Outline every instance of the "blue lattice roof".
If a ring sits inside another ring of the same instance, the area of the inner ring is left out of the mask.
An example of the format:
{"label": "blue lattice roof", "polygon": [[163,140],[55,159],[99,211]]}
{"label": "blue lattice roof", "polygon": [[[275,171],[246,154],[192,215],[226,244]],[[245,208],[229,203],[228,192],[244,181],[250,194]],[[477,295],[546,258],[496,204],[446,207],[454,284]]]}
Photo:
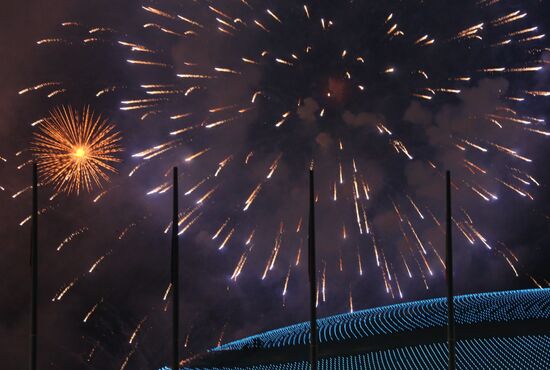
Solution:
{"label": "blue lattice roof", "polygon": [[[446,299],[442,298],[433,299],[392,305],[364,310],[351,313],[333,316],[318,320],[319,343],[327,343],[357,339],[370,336],[392,334],[407,331],[445,326],[447,322],[447,310]],[[472,324],[484,322],[505,322],[518,320],[539,319],[550,319],[550,289],[497,292],[459,296],[455,298],[455,320],[457,324]],[[213,351],[242,349],[246,345],[252,345],[255,339],[259,339],[265,348],[292,346],[309,343],[309,323],[302,323],[270,331],[229,343],[213,349]]]}
{"label": "blue lattice roof", "polygon": [[[446,367],[447,349],[444,334],[447,318],[446,299],[438,298],[369,309],[352,313],[333,316],[318,320],[321,355],[319,362],[319,370],[392,369],[434,369]],[[457,326],[457,369],[550,369],[550,289],[537,289],[464,295],[455,298],[455,318]],[[211,350],[197,361],[191,361],[184,370],[196,369],[213,370],[309,370],[307,359],[307,345],[309,341],[309,323],[300,323],[231,342]],[[323,354],[323,348],[329,349]]]}

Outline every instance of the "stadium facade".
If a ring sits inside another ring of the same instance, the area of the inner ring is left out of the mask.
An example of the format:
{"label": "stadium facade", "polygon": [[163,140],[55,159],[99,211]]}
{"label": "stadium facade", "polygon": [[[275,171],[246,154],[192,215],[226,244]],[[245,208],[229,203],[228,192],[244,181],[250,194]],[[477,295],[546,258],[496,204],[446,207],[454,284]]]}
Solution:
{"label": "stadium facade", "polygon": [[[369,309],[348,314],[333,316],[318,320],[320,353],[319,370],[394,369],[445,369],[447,365],[447,348],[446,341],[447,307],[445,299],[439,298]],[[550,369],[550,289],[538,289],[465,295],[455,298],[455,314],[457,341],[457,369]],[[309,323],[303,323],[266,332],[223,345],[186,362],[184,369],[223,370],[309,370],[308,355]]]}

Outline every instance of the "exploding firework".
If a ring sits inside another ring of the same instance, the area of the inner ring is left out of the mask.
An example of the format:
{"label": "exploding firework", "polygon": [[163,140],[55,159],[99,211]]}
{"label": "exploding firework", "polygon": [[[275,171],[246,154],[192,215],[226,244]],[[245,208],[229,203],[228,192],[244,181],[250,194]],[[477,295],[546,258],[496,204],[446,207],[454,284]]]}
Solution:
{"label": "exploding firework", "polygon": [[[359,284],[374,284],[390,299],[403,299],[436,285],[444,270],[441,196],[445,169],[452,170],[456,205],[453,219],[459,253],[476,253],[480,261],[497,257],[513,276],[536,280],[525,271],[519,255],[500,240],[504,237],[480,216],[481,210],[499,206],[503,197],[515,197],[514,202],[532,202],[541,183],[534,174],[533,143],[550,135],[541,110],[536,108],[550,93],[537,82],[549,64],[544,32],[516,1],[453,1],[309,2],[238,2],[206,1],[180,2],[165,0],[143,6],[143,32],[121,32],[69,22],[62,26],[83,30],[82,40],[71,39],[77,33],[40,40],[39,46],[113,45],[115,56],[124,53],[130,79],[96,87],[91,96],[98,99],[116,99],[121,111],[144,123],[130,130],[137,139],[132,149],[128,179],[149,198],[159,199],[171,189],[170,170],[173,165],[182,166],[183,206],[177,226],[161,216],[149,218],[162,225],[165,234],[176,226],[180,235],[197,232],[222,256],[226,267],[214,274],[226,274],[229,285],[247,277],[278,288],[286,307],[306,281],[303,271],[307,220],[305,198],[308,166],[315,162],[319,232],[318,249],[323,262],[317,296],[320,309],[354,311],[364,304]],[[75,88],[68,82],[48,79],[19,93],[43,92],[54,100]],[[137,225],[132,222],[116,239],[125,241]],[[76,159],[74,145],[64,152],[69,163]],[[159,288],[159,300],[170,295],[171,285]],[[67,184],[64,176],[57,176],[56,186]],[[108,190],[103,190],[93,201],[98,203]],[[464,245],[478,245],[478,249],[460,249]],[[112,254],[104,252],[96,264]],[[49,120],[34,123],[45,127]]]}
{"label": "exploding firework", "polygon": [[[303,231],[291,232],[294,223],[304,218],[299,196],[284,195],[285,189],[301,189],[306,180],[300,172],[314,159],[320,184],[317,200],[325,216],[320,219],[323,238],[319,248],[326,259],[339,262],[323,271],[323,282],[336,278],[334,271],[349,269],[348,274],[363,276],[364,257],[373,256],[383,289],[393,298],[404,297],[398,275],[417,278],[427,290],[441,260],[441,222],[437,217],[438,197],[430,185],[441,179],[445,169],[453,169],[454,186],[464,204],[461,214],[455,216],[455,225],[468,244],[478,244],[490,250],[497,249],[466,210],[478,202],[495,203],[504,190],[533,201],[528,186],[540,186],[522,165],[533,161],[516,149],[518,133],[548,135],[543,118],[529,114],[527,100],[547,96],[544,91],[524,89],[544,67],[544,34],[530,23],[526,11],[502,11],[498,2],[469,2],[443,9],[434,4],[415,3],[370,7],[352,2],[346,5],[282,3],[272,7],[245,1],[237,5],[194,3],[179,7],[169,0],[141,7],[148,15],[144,28],[151,33],[141,42],[119,38],[115,41],[130,53],[126,60],[147,83],[129,87],[119,109],[137,113],[140,120],[172,121],[174,126],[165,133],[168,139],[133,154],[140,169],[153,160],[177,165],[179,152],[185,155],[184,165],[192,170],[186,194],[192,205],[181,217],[180,233],[186,232],[199,218],[213,224],[211,237],[219,251],[242,239],[232,278],[236,280],[252,257],[261,261],[260,279],[275,275],[287,293],[290,272],[283,268],[298,253]],[[275,236],[270,248],[255,248],[256,257],[251,256],[249,235],[260,229]],[[236,212],[216,208],[216,199],[235,199]],[[165,180],[147,192],[148,197],[163,194],[171,185]],[[440,15],[452,9],[465,16],[449,22]],[[272,209],[279,219],[265,215],[265,209]],[[227,147],[225,138],[242,144]],[[485,165],[490,161],[499,163],[488,170]],[[494,256],[506,255],[499,247]],[[256,220],[273,225],[270,229]]]}
{"label": "exploding firework", "polygon": [[55,107],[48,117],[41,122],[35,134],[32,149],[39,165],[41,177],[46,184],[53,184],[57,192],[74,193],[78,194],[83,190],[90,192],[95,187],[101,187],[103,183],[109,180],[108,172],[116,172],[114,164],[121,161],[116,155],[123,150],[120,145],[121,135],[115,131],[115,126],[100,116],[95,116],[88,106],[81,113],[73,107]]}

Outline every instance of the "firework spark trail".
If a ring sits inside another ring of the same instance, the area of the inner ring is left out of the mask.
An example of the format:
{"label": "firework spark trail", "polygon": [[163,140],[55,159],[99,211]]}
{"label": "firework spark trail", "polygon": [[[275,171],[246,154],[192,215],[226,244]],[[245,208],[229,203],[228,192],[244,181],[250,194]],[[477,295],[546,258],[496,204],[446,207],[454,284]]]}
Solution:
{"label": "firework spark trail", "polygon": [[361,254],[358,246],[357,255],[358,269],[360,277],[361,276],[363,276],[363,264]]}
{"label": "firework spark trail", "polygon": [[83,322],[86,323],[92,316],[96,311],[101,303],[103,303],[103,299],[102,297],[98,303],[97,303],[88,311],[83,319]]}
{"label": "firework spark trail", "polygon": [[46,82],[39,84],[19,91],[18,94],[21,95],[25,94],[32,91],[36,91],[42,89],[50,87],[56,87],[62,85],[62,83],[60,82]]}
{"label": "firework spark trail", "polygon": [[292,265],[290,265],[288,269],[288,271],[286,277],[284,281],[284,285],[282,295],[285,296],[286,296],[288,288],[288,284],[290,279],[290,275],[292,270]]}
{"label": "firework spark trail", "polygon": [[[38,214],[39,216],[44,214],[52,210],[58,206],[57,204],[55,205],[54,205],[42,208],[38,210]],[[32,219],[32,215],[30,215],[28,216],[19,222],[19,226],[23,226]]]}
{"label": "firework spark trail", "polygon": [[253,245],[250,245],[250,246],[241,256],[235,268],[231,277],[231,280],[236,281],[242,272],[244,267],[253,248]]}
{"label": "firework spark trail", "polygon": [[125,370],[131,357],[133,356],[136,350],[134,347],[125,358],[120,367],[119,370]]}
{"label": "firework spark trail", "polygon": [[243,209],[243,211],[247,211],[253,203],[256,198],[261,190],[262,185],[260,182],[252,192],[248,198],[245,202],[245,206]]}
{"label": "firework spark trail", "polygon": [[132,343],[135,339],[141,329],[142,325],[146,322],[147,318],[147,316],[140,321],[135,329],[132,334],[129,340],[129,344],[133,344]]}
{"label": "firework spark trail", "polygon": [[112,250],[109,251],[101,256],[93,263],[88,271],[89,274],[93,273],[97,268],[112,252]]}
{"label": "firework spark trail", "polygon": [[80,235],[89,230],[88,227],[82,227],[68,235],[58,246],[56,250],[59,252],[63,247],[69,243],[75,238]]}
{"label": "firework spark trail", "polygon": [[275,239],[274,246],[272,250],[271,254],[268,260],[262,276],[262,281],[266,278],[269,271],[273,270],[274,267],[282,245],[282,239],[284,231],[284,223],[281,221],[277,235]]}
{"label": "firework spark trail", "polygon": [[80,277],[75,277],[71,282],[67,283],[64,287],[60,289],[52,299],[52,302],[59,301],[61,301],[64,296],[73,288],[78,281]]}
{"label": "firework spark trail", "polygon": [[218,249],[220,250],[224,249],[227,244],[228,243],[235,232],[235,228],[232,228],[230,231],[223,240],[223,241],[220,245]]}

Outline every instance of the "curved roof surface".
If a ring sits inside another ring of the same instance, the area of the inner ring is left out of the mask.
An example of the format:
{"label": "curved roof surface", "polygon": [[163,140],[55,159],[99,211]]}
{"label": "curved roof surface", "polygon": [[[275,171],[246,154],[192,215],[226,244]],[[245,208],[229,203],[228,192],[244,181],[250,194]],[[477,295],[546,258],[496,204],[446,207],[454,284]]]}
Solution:
{"label": "curved roof surface", "polygon": [[[320,352],[320,369],[425,369],[446,367],[446,346],[445,327],[447,322],[446,299],[438,298],[369,309],[352,313],[333,316],[318,320]],[[457,339],[457,367],[464,369],[480,368],[487,369],[550,369],[550,288],[465,295],[455,297],[455,315]],[[186,369],[255,369],[305,370],[310,368],[307,359],[307,345],[309,341],[309,323],[300,323],[249,337],[222,345],[188,362]]]}
{"label": "curved roof surface", "polygon": [[[328,317],[318,320],[319,343],[325,343],[350,340],[377,335],[394,334],[400,332],[436,327],[447,326],[447,306],[445,297],[427,300],[404,303],[374,308],[356,312]],[[459,325],[487,322],[505,322],[517,320],[538,319],[550,319],[550,290],[538,290],[512,291],[467,295],[455,297],[455,322]],[[260,339],[264,348],[291,346],[309,343],[309,322],[266,332],[229,343],[213,349],[213,351],[242,349],[246,345],[251,346],[256,339]]]}

